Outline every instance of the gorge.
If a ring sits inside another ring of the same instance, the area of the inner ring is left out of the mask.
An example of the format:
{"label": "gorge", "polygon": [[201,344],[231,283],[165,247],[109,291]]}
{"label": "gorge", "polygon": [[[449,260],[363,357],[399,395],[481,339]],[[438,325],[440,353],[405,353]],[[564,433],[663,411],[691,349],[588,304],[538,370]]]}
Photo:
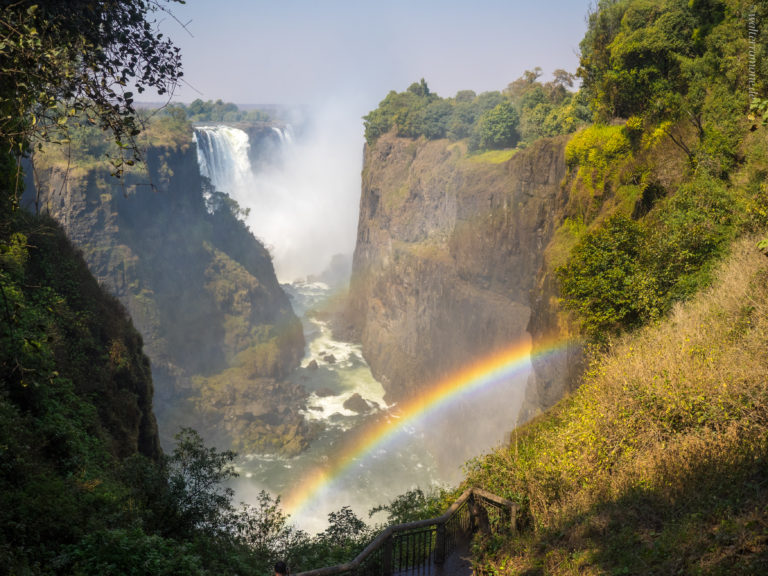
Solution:
{"label": "gorge", "polygon": [[[559,316],[550,312],[554,292],[535,288],[548,285],[544,254],[563,200],[561,183],[565,176],[564,139],[545,140],[504,159],[468,153],[464,144],[446,140],[417,141],[387,135],[365,150],[356,243],[349,291],[332,298],[333,306],[323,312],[324,302],[349,281],[343,256],[336,256],[336,274],[321,271],[344,246],[343,236],[317,231],[323,227],[351,230],[349,207],[310,208],[337,199],[350,205],[348,181],[336,181],[340,162],[320,162],[329,140],[322,130],[263,124],[203,124],[176,132],[177,142],[150,142],[147,160],[152,187],[143,187],[140,175],[129,175],[122,190],[96,167],[66,171],[60,160],[38,156],[26,201],[57,218],[82,250],[93,272],[126,304],[144,338],[155,376],[156,408],[164,444],[180,424],[199,428],[211,441],[243,452],[237,489],[244,499],[260,488],[283,494],[289,503],[307,503],[297,520],[319,530],[322,516],[350,502],[359,513],[414,486],[458,481],[463,462],[506,440],[514,425],[554,403],[571,384],[577,347],[531,362],[520,360],[488,384],[458,396],[427,414],[411,414],[412,399],[471,364],[562,338]],[[343,448],[378,425],[391,430],[394,440],[358,457],[366,473],[325,486],[322,494],[306,491],[307,478],[346,466]],[[356,156],[350,147],[339,155],[348,166]],[[295,282],[279,287],[271,263],[280,275]],[[274,258],[247,231],[244,224],[269,246]],[[461,436],[449,433],[453,427],[471,422]]]}
{"label": "gorge", "polygon": [[[0,11],[0,573],[36,576],[51,574],[269,574],[278,557],[295,573],[399,574],[410,556],[440,559],[455,524],[430,521],[450,507],[461,525],[479,529],[461,559],[472,556],[465,575],[768,574],[768,26],[768,2],[737,0],[601,0],[587,4],[496,3],[486,6],[372,3],[273,4],[23,0]],[[167,27],[193,22],[170,11],[194,6],[204,26],[177,47]],[[191,91],[302,108],[184,99]],[[498,91],[461,90],[490,86],[511,72],[520,75]],[[348,563],[362,550],[374,551],[363,564]],[[487,492],[502,509],[483,509]],[[181,51],[192,55],[192,65],[181,70]]]}

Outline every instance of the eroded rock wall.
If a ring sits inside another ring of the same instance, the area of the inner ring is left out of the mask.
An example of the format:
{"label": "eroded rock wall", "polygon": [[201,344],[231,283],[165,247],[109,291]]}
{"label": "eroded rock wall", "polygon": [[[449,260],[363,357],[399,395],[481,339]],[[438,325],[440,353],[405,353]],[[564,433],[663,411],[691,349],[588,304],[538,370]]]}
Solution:
{"label": "eroded rock wall", "polygon": [[[545,248],[550,241],[559,207],[564,204],[562,182],[566,173],[564,150],[566,139],[542,140],[508,158],[495,154],[468,155],[463,144],[444,141],[414,141],[386,135],[365,151],[357,244],[355,250],[348,311],[344,325],[348,335],[359,338],[374,375],[382,381],[391,400],[401,399],[472,361],[531,338],[556,338],[558,318],[547,316],[555,288],[542,270]],[[564,390],[563,371],[542,371],[543,382],[531,383],[532,389]],[[539,400],[535,393],[527,394],[534,402]]]}
{"label": "eroded rock wall", "polygon": [[285,377],[299,362],[305,349],[302,328],[276,278],[268,250],[254,238],[221,197],[216,210],[204,200],[195,147],[190,135],[187,144],[175,147],[150,147],[147,153],[147,172],[130,171],[120,183],[103,163],[74,161],[69,165],[38,157],[25,201],[29,207],[54,217],[82,252],[94,276],[123,302],[144,338],[145,349],[152,362],[156,396],[155,405],[164,442],[169,443],[174,432],[182,425],[193,426],[218,444],[244,450],[288,451],[293,454],[305,446],[309,430],[299,411],[306,395],[302,388],[287,382]]}

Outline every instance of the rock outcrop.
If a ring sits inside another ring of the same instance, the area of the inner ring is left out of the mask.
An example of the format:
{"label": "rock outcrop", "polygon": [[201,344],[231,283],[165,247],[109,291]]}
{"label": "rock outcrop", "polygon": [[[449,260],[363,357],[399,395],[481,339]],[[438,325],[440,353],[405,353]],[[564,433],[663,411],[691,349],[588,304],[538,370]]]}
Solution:
{"label": "rock outcrop", "polygon": [[[231,445],[240,450],[277,449],[273,439],[286,436],[285,426],[295,427],[289,442],[294,446],[304,445],[301,436],[310,432],[299,411],[306,395],[283,379],[303,357],[304,341],[301,326],[276,278],[269,253],[248,231],[224,196],[213,194],[206,203],[191,132],[181,144],[150,147],[146,155],[147,172],[130,171],[120,183],[102,163],[77,159],[68,167],[55,157],[39,156],[35,163],[35,185],[28,186],[27,204],[59,221],[85,258],[93,274],[123,302],[143,336],[147,354],[151,358],[156,392],[155,404],[164,442],[182,425],[193,426],[221,445]],[[280,423],[272,423],[267,416],[277,403],[292,407],[281,412]],[[248,405],[249,410],[230,410],[232,404]]]}
{"label": "rock outcrop", "polygon": [[[534,349],[538,339],[557,338],[558,320],[547,315],[556,287],[543,269],[545,249],[551,238],[559,206],[564,205],[562,182],[566,174],[564,151],[566,139],[542,140],[501,162],[495,154],[467,155],[463,143],[401,139],[388,134],[365,151],[358,233],[348,307],[341,329],[362,342],[364,354],[375,376],[383,383],[390,401],[407,397],[420,386],[432,382],[479,357],[485,357],[534,335]],[[544,400],[563,391],[565,364],[554,370],[548,366],[532,389],[545,389]],[[530,393],[531,400],[538,401],[536,393]]]}

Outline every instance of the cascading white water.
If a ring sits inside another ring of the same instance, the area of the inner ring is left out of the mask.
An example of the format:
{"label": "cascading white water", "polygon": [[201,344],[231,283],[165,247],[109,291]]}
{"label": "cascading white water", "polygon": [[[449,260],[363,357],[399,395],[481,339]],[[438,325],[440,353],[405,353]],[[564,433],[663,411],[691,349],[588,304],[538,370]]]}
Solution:
{"label": "cascading white water", "polygon": [[198,162],[201,174],[209,179],[217,190],[233,194],[236,190],[240,190],[247,186],[252,178],[252,173],[249,155],[250,144],[248,135],[242,130],[224,125],[200,126],[195,129],[194,138],[197,145]]}
{"label": "cascading white water", "polygon": [[287,143],[289,144],[293,142],[292,130],[290,125],[286,125],[286,127],[282,129],[278,127],[272,127],[272,130],[277,133],[282,143]]}
{"label": "cascading white water", "polygon": [[222,125],[197,127],[195,133],[201,174],[209,178],[217,190],[228,194],[249,212],[246,222],[254,234],[264,242],[272,255],[276,273],[281,282],[289,282],[322,273],[335,254],[352,254],[356,232],[356,220],[359,201],[359,173],[362,157],[362,147],[359,133],[353,134],[336,115],[325,114],[302,128],[301,137],[294,136],[291,125],[275,126],[258,131],[260,140],[251,144],[259,151],[264,142],[272,141],[266,147],[270,152],[265,159],[252,166],[250,159],[255,157],[246,132],[237,128]]}

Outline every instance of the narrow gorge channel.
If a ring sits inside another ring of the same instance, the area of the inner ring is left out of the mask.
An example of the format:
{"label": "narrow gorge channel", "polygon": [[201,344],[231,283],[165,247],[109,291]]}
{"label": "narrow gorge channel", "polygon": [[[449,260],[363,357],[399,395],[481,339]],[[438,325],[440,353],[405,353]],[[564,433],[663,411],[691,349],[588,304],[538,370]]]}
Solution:
{"label": "narrow gorge channel", "polygon": [[[342,255],[335,255],[336,270],[322,272],[296,264],[302,260],[283,247],[301,244],[302,215],[292,213],[293,203],[324,195],[322,174],[304,174],[318,166],[315,162],[302,163],[303,153],[310,157],[317,152],[289,127],[271,127],[258,130],[221,125],[197,126],[195,136],[201,173],[219,190],[224,191],[249,211],[245,218],[253,233],[267,244],[273,253],[275,269],[283,282],[289,269],[294,277],[282,285],[302,323],[307,346],[300,366],[288,378],[308,392],[304,417],[321,431],[306,450],[293,458],[247,454],[242,458],[235,487],[240,498],[253,502],[259,489],[282,495],[284,506],[298,526],[311,531],[324,529],[327,514],[348,505],[364,519],[369,509],[417,486],[424,488],[454,483],[461,478],[461,465],[469,458],[507,439],[521,403],[530,368],[524,344],[515,348],[515,359],[494,371],[488,367],[482,374],[429,382],[435,390],[415,390],[413,395],[392,397],[371,373],[361,345],[333,338],[340,319],[319,312],[349,282],[349,266]],[[317,251],[317,240],[302,247],[313,255],[311,263],[330,262],[330,252]],[[311,181],[320,182],[319,187],[305,186]],[[335,225],[349,228],[350,222]]]}

